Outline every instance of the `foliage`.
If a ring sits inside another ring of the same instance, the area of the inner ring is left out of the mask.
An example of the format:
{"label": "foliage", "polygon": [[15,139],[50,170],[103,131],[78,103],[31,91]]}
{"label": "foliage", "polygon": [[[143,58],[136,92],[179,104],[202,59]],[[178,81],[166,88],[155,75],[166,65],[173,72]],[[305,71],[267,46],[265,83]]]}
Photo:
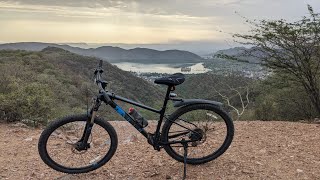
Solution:
{"label": "foliage", "polygon": [[[87,108],[87,102],[91,103],[91,99],[97,92],[97,88],[93,83],[92,79],[93,75],[93,69],[98,65],[98,59],[90,57],[80,56],[58,48],[49,47],[40,52],[16,51],[10,51],[4,50],[0,51],[0,119],[6,121],[17,121],[22,120],[31,122],[35,125],[40,124],[44,124],[49,120],[69,114],[76,113],[85,113]],[[104,66],[105,71],[104,76],[109,82],[109,88],[118,94],[147,104],[151,106],[157,103],[158,99],[162,98],[163,92],[158,88],[128,72],[125,72],[110,64],[105,61]],[[100,111],[102,115],[107,115],[113,119],[121,119],[115,114],[113,110],[108,109],[105,111]]]}
{"label": "foliage", "polygon": [[294,22],[288,22],[285,20],[263,20],[258,22],[246,20],[253,26],[249,34],[235,34],[234,37],[242,39],[241,44],[255,46],[246,53],[261,59],[264,65],[274,70],[277,75],[281,74],[287,77],[290,81],[295,82],[295,86],[291,86],[289,90],[296,87],[301,90],[305,91],[303,93],[308,96],[314,107],[317,111],[317,116],[320,116],[320,48],[320,14],[314,12],[311,6],[308,6],[309,16],[305,17],[298,21]]}
{"label": "foliage", "polygon": [[258,79],[264,78],[267,76],[268,72],[266,68],[260,64],[256,63],[251,63],[245,62],[246,60],[238,59],[240,58],[235,56],[223,55],[219,54],[212,59],[208,59],[204,64],[205,68],[207,68],[211,70],[209,73],[217,75],[225,75],[235,74],[247,77]]}
{"label": "foliage", "polygon": [[270,77],[266,80],[260,82],[256,84],[255,93],[255,102],[254,106],[256,119],[265,120],[287,120],[294,121],[298,120],[311,119],[316,116],[317,112],[305,91],[297,82],[291,81],[285,76],[276,74]]}
{"label": "foliage", "polygon": [[[252,88],[251,84],[257,80],[242,76],[242,74],[236,74],[234,73],[226,75],[216,75],[209,73],[205,73],[207,74],[188,75],[185,82],[177,87],[177,94],[182,97],[187,98],[197,98],[205,99],[222,102],[225,104],[225,108],[232,113],[234,119],[238,119],[239,117],[234,108],[238,109],[248,105],[250,103],[246,100],[253,98],[250,92]],[[253,119],[247,115],[246,118]],[[247,94],[248,89],[248,98],[246,98]],[[228,105],[228,101],[232,107]]]}

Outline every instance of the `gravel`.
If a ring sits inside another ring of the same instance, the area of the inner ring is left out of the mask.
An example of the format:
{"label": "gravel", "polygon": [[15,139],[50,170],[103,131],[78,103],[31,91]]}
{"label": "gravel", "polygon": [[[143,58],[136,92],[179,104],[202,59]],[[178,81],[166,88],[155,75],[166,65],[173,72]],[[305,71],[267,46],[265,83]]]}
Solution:
{"label": "gravel", "polygon": [[[287,122],[271,121],[266,122],[260,121],[240,121],[235,123],[235,136],[230,148],[221,156],[217,159],[208,163],[201,165],[187,165],[187,179],[320,179],[320,124],[314,124]],[[16,126],[4,124],[0,124],[0,179],[54,179],[67,180],[104,179],[182,179],[183,164],[175,161],[162,150],[159,152],[154,150],[138,132],[126,122],[111,122],[117,132],[119,140],[119,145],[116,153],[112,159],[105,165],[97,170],[86,174],[72,175],[65,174],[52,170],[42,162],[38,154],[37,147],[38,140],[42,129],[34,129],[23,126]],[[146,127],[153,130],[155,126],[151,123],[150,127]]]}

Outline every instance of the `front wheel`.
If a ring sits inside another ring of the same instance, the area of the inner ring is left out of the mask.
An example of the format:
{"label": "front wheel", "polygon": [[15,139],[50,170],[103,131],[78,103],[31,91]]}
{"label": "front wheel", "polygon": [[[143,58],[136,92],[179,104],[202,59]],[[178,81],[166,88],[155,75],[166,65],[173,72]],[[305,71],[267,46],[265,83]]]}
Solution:
{"label": "front wheel", "polygon": [[[193,104],[180,108],[170,116],[164,125],[162,131],[162,143],[166,143],[182,141],[190,141],[186,144],[188,145],[187,164],[202,164],[214,160],[225,152],[231,144],[234,133],[234,128],[233,123],[229,115],[219,107],[211,104]],[[170,156],[178,161],[183,162],[184,160],[184,149],[182,143],[177,143],[175,144],[164,145],[164,148]]]}
{"label": "front wheel", "polygon": [[50,167],[58,171],[71,174],[84,173],[95,170],[103,165],[111,159],[115,152],[118,144],[117,135],[113,127],[108,122],[96,117],[87,143],[87,147],[84,149],[80,149],[77,147],[85,129],[86,123],[88,119],[87,115],[72,115],[53,122],[47,126],[47,127],[42,133],[39,139],[38,149],[41,159]]}

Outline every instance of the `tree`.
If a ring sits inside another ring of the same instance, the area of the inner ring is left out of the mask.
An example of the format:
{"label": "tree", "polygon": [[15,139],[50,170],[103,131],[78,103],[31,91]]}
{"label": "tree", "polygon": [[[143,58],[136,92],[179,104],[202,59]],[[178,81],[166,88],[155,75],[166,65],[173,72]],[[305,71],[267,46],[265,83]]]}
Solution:
{"label": "tree", "polygon": [[[215,92],[219,94],[222,98],[222,99],[226,101],[228,106],[234,110],[236,112],[237,118],[236,120],[239,120],[240,118],[244,113],[248,106],[250,102],[249,97],[249,86],[240,87],[236,88],[229,86],[231,85],[225,84],[225,85],[230,92],[232,92],[236,93],[231,96],[228,96],[220,92],[215,88],[214,87]],[[232,105],[231,100],[233,99],[235,98],[239,99],[240,103],[241,103],[241,107],[237,107],[239,106]]]}
{"label": "tree", "polygon": [[291,81],[287,81],[288,78],[283,76],[282,74],[274,74],[265,79],[260,81],[256,84],[252,93],[255,93],[255,98],[251,101],[254,101],[254,106],[255,118],[261,120],[285,120],[296,121],[304,119],[308,119],[310,120],[317,116],[316,110],[313,106],[312,103],[308,97],[308,95],[301,84]]}
{"label": "tree", "polygon": [[277,73],[285,74],[292,81],[297,82],[304,88],[317,112],[318,116],[320,116],[320,89],[319,85],[320,83],[319,79],[320,75],[320,14],[313,11],[312,7],[308,5],[309,14],[298,21],[292,22],[288,22],[284,19],[278,20],[267,20],[255,21],[245,20],[251,25],[251,30],[246,34],[234,34],[237,42],[254,47],[246,52],[249,55],[260,59],[262,63]]}

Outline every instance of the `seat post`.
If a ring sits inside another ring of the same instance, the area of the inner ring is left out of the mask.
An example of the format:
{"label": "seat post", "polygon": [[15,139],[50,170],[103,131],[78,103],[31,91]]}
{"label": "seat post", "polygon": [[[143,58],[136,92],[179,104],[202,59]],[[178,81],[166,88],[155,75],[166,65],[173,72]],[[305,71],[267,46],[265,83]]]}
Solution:
{"label": "seat post", "polygon": [[163,104],[162,111],[164,111],[167,105],[167,103],[170,98],[170,93],[173,86],[169,85],[168,84],[167,91],[165,97],[165,99]]}
{"label": "seat post", "polygon": [[166,98],[169,98],[170,92],[172,91],[172,87],[173,87],[175,86],[168,85],[166,94]]}
{"label": "seat post", "polygon": [[159,140],[160,136],[160,129],[164,116],[164,114],[166,109],[167,103],[170,98],[169,97],[171,91],[172,85],[168,85],[168,86],[164,102],[162,108],[160,112],[160,118],[158,122],[154,139],[154,148],[159,151],[160,151],[160,147],[158,145]]}

